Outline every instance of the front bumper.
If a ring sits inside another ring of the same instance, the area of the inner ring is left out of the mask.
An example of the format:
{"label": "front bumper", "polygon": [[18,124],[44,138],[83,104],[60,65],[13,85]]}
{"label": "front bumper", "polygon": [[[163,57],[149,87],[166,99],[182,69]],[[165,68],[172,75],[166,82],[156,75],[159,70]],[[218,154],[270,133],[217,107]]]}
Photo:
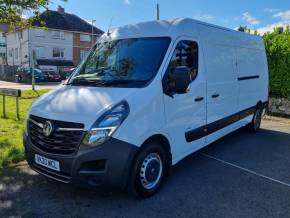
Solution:
{"label": "front bumper", "polygon": [[[97,147],[84,150],[79,150],[76,155],[69,156],[50,154],[43,151],[34,146],[26,135],[24,135],[24,142],[26,158],[28,163],[32,169],[45,176],[64,183],[72,183],[82,185],[98,186],[102,185],[119,188],[125,188],[127,183],[134,156],[137,151],[137,147],[124,141],[112,138],[104,144]],[[59,161],[60,165],[60,172],[57,172],[36,164],[34,158],[36,153],[37,154],[53,160]]]}

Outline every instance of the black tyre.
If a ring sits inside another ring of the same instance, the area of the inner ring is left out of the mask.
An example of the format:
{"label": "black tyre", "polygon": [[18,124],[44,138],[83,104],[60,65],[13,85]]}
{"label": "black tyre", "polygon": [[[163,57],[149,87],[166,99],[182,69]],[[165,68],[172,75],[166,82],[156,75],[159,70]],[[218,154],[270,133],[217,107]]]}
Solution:
{"label": "black tyre", "polygon": [[247,127],[249,131],[255,133],[259,131],[260,129],[262,118],[263,111],[263,107],[261,106],[257,106],[257,108],[254,114],[252,121]]}
{"label": "black tyre", "polygon": [[167,156],[168,156],[160,144],[152,142],[150,142],[142,148],[135,159],[132,169],[130,180],[128,187],[130,192],[142,197],[149,197],[155,194],[160,188],[163,182],[167,167]]}

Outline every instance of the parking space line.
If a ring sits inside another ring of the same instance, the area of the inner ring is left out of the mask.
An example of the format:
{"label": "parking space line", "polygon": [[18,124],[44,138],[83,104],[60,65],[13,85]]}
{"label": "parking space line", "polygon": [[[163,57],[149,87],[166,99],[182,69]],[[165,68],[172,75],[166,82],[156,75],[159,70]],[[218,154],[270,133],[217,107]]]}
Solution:
{"label": "parking space line", "polygon": [[285,182],[281,181],[278,180],[264,175],[248,169],[237,165],[226,161],[210,155],[205,153],[199,152],[197,153],[201,154],[201,155],[214,160],[230,166],[241,170],[254,175],[271,181],[285,186],[290,187],[290,184]]}

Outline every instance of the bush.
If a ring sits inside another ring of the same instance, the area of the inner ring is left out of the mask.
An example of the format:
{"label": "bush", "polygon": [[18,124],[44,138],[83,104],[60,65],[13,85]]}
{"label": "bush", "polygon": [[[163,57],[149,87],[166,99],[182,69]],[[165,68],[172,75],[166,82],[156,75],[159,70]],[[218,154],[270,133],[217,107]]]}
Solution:
{"label": "bush", "polygon": [[285,97],[290,99],[290,35],[289,26],[284,30],[280,28],[275,29],[273,33],[267,33],[263,36],[265,44],[268,62],[269,69],[270,83],[270,95],[278,97]]}

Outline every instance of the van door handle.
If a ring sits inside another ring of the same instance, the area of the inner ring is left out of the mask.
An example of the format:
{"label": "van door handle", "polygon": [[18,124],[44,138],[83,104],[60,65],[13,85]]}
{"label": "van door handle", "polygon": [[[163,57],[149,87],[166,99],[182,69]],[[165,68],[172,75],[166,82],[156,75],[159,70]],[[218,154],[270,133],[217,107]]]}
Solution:
{"label": "van door handle", "polygon": [[213,97],[211,98],[217,98],[221,95],[217,94],[215,94],[211,96]]}
{"label": "van door handle", "polygon": [[199,102],[204,100],[204,98],[202,97],[197,97],[196,99],[195,97],[195,102]]}

